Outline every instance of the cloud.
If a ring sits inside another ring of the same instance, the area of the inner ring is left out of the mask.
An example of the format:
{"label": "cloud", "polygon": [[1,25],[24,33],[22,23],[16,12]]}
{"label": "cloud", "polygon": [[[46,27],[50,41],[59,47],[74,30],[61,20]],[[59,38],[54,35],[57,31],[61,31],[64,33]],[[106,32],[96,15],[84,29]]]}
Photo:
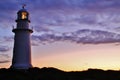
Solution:
{"label": "cloud", "polygon": [[10,50],[11,49],[7,46],[0,46],[0,52],[6,52]]}
{"label": "cloud", "polygon": [[120,42],[120,34],[118,34],[111,32],[103,31],[99,30],[95,30],[83,29],[84,30],[80,30],[73,32],[67,33],[63,33],[60,35],[52,34],[48,34],[46,33],[38,36],[37,34],[37,36],[35,35],[32,36],[32,40],[37,42],[40,43],[52,43],[58,41],[66,41],[73,42],[79,44],[97,44],[112,43],[116,43]]}
{"label": "cloud", "polygon": [[52,30],[47,27],[43,26],[38,26],[40,25],[36,26],[38,25],[34,26],[34,30],[37,32],[51,32]]}
{"label": "cloud", "polygon": [[0,65],[2,63],[6,63],[10,62],[9,59],[10,58],[8,54],[0,54],[0,58],[1,56],[0,61]]}
{"label": "cloud", "polygon": [[[39,0],[31,1],[33,0],[19,1],[12,1],[6,0],[0,2],[1,5],[0,10],[1,11],[0,16],[1,16],[0,21],[2,22],[1,27],[5,27],[5,25],[3,24],[11,25],[11,22],[14,23],[15,17],[17,14],[17,12],[20,8],[22,3],[26,3],[28,6],[25,7],[30,11],[30,13],[32,25],[34,25],[35,32],[38,32],[38,36],[34,34],[32,38],[35,40],[37,40],[39,42],[43,42],[48,41],[46,42],[63,41],[69,41],[79,43],[96,43],[119,42],[119,37],[118,39],[119,34],[115,33],[112,33],[111,30],[114,32],[115,32],[118,27],[119,27],[120,18],[120,12],[118,8],[120,7],[120,1],[118,0]],[[89,36],[87,35],[83,37],[81,34],[84,35],[87,33],[76,34],[78,31],[81,32],[83,31],[78,29],[91,29],[90,31],[88,30]],[[56,35],[58,31],[59,32],[63,32],[61,31],[67,32],[69,33],[65,33],[58,35]],[[1,48],[0,51],[6,51],[9,49],[7,48]],[[10,38],[4,38],[9,41],[12,39]],[[114,36],[116,38],[112,38],[110,35],[110,34]],[[33,45],[37,44],[35,43],[37,42],[33,42]],[[96,32],[96,35],[93,36],[93,32],[95,34]],[[100,31],[101,29],[105,31]],[[97,38],[100,37],[101,37],[101,39]],[[75,28],[74,29],[74,30],[71,29]],[[103,33],[106,32],[108,33]],[[97,28],[97,32],[96,30]],[[75,31],[76,29],[76,33]],[[99,31],[99,35],[98,33]],[[109,36],[108,34],[109,32]],[[117,34],[117,38],[116,36]]]}
{"label": "cloud", "polygon": [[57,12],[58,11],[60,10],[64,12],[65,11],[67,13],[72,13],[81,11],[84,12],[94,12],[98,13],[107,12],[115,12],[113,11],[118,12],[120,12],[119,8],[120,6],[120,1],[118,0],[35,0],[34,2],[30,0],[29,1],[27,0],[26,1],[25,3],[28,4],[29,10],[30,8],[31,13],[34,12],[34,14],[38,13],[39,11],[39,15],[40,14],[44,12],[48,13],[48,11],[52,10]]}
{"label": "cloud", "polygon": [[5,53],[11,50],[12,48],[10,47],[12,47],[11,43],[13,42],[13,36],[3,36],[1,37],[0,38],[0,53]]}
{"label": "cloud", "polygon": [[10,42],[14,40],[14,37],[12,36],[5,36],[3,37],[2,37],[5,42]]}
{"label": "cloud", "polygon": [[2,60],[4,61],[0,61],[0,65],[2,63],[7,63],[11,61],[7,60]]}
{"label": "cloud", "polygon": [[[14,19],[13,15],[14,17],[14,12],[16,12],[15,9],[16,11],[18,6],[16,1],[12,1],[6,0],[4,1],[0,1],[0,12],[1,10],[0,16],[0,18],[1,16],[0,21],[4,21],[2,22],[7,21],[12,21],[9,19]],[[6,6],[6,4],[7,4],[7,5]],[[16,7],[15,8],[15,6],[16,6]],[[12,14],[9,14],[10,13]]]}
{"label": "cloud", "polygon": [[54,0],[35,0],[34,2],[32,1],[26,1],[26,3],[30,3],[32,4],[30,5],[35,4],[37,5],[33,7],[39,7],[40,9],[43,8],[41,9],[47,8],[45,9],[50,8],[64,8],[62,7],[67,8],[77,8],[75,7],[84,8],[103,8],[101,9],[106,8],[114,6],[112,7],[118,7],[120,3],[120,1],[118,0],[99,0],[101,1],[95,0],[56,0],[58,1]]}

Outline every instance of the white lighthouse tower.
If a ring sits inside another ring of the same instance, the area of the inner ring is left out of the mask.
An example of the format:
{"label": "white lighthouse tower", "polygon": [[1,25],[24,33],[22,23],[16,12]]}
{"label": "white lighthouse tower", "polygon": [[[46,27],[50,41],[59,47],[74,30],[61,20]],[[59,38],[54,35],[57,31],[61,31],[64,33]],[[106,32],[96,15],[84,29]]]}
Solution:
{"label": "white lighthouse tower", "polygon": [[29,28],[29,24],[30,22],[29,18],[29,14],[25,8],[24,9],[24,5],[21,10],[19,10],[17,14],[17,19],[16,21],[17,25],[18,26],[11,31],[15,33],[14,40],[14,41],[13,56],[11,68],[18,69],[27,69],[32,67],[31,62],[31,45],[30,38],[30,34],[33,33],[33,30]]}

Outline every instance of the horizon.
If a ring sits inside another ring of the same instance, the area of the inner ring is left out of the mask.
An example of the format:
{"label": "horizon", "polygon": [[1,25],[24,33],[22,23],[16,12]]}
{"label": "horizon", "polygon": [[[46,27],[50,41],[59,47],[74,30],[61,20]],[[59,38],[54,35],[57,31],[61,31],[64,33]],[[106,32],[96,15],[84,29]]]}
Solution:
{"label": "horizon", "polygon": [[26,4],[25,8],[29,12],[30,16],[30,28],[34,27],[33,28],[34,32],[31,37],[32,61],[33,68],[34,67],[53,67],[66,71],[79,71],[86,70],[90,68],[100,69],[107,70],[120,70],[120,8],[120,1],[116,0],[99,0],[101,1],[95,0],[56,0],[50,0],[52,1],[46,0],[38,0],[34,1],[30,0],[23,1],[25,0],[17,1],[19,0],[13,1],[6,0],[0,2],[0,9],[1,13],[0,14],[0,44],[0,58],[1,56],[0,63],[0,68],[9,68],[12,62],[13,46],[14,37],[14,33],[12,33],[12,26],[16,27],[16,22],[15,22],[17,15],[17,11],[18,11],[22,8],[22,4]]}

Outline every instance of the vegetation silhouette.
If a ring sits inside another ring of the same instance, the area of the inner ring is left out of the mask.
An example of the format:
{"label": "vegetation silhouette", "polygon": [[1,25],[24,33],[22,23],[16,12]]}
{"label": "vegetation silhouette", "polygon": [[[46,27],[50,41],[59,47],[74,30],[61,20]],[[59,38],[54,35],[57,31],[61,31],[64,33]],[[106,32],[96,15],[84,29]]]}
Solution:
{"label": "vegetation silhouette", "polygon": [[9,69],[1,68],[0,71],[0,80],[120,80],[120,71],[106,70],[106,71],[99,69],[89,69],[85,71],[74,71],[66,72],[55,68],[49,67],[50,68],[43,67],[45,68],[41,68],[33,67],[35,68],[31,68],[27,70],[23,70]]}

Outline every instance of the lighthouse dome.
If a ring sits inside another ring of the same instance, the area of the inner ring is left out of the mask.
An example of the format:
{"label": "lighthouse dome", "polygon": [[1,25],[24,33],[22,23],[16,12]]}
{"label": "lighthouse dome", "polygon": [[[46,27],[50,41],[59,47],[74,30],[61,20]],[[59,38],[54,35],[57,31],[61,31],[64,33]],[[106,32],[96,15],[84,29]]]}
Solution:
{"label": "lighthouse dome", "polygon": [[28,11],[24,8],[21,9],[17,12],[20,13],[24,12],[28,13]]}

